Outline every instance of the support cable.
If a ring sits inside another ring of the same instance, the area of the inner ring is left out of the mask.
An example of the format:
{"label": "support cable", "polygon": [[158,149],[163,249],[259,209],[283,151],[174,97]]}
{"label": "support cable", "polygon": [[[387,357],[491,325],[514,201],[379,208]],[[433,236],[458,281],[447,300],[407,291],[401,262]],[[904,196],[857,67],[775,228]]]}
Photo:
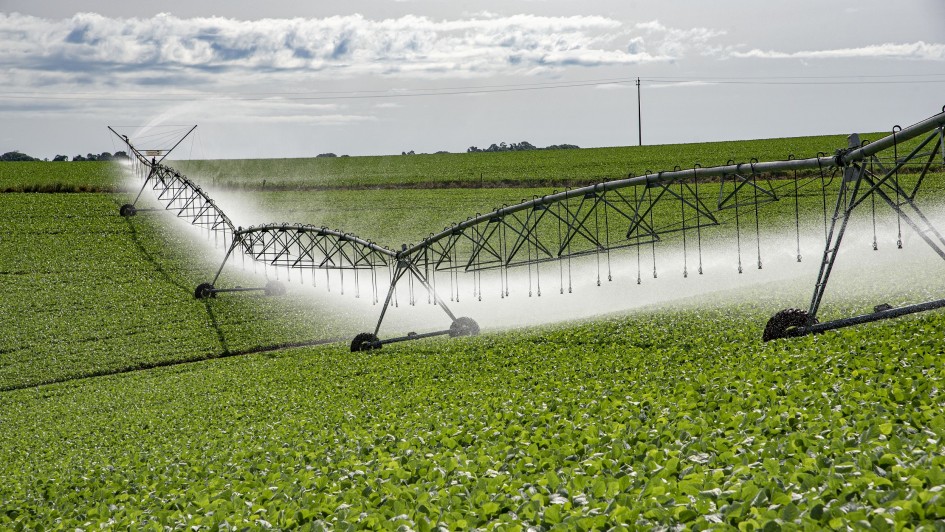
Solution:
{"label": "support cable", "polygon": [[[795,217],[796,239],[796,249],[797,253],[796,258],[798,263],[802,261],[800,242],[800,226],[799,219],[800,221],[799,208],[799,187],[797,170],[793,170],[793,177],[795,193],[794,197],[795,199]],[[788,160],[792,160],[796,157],[792,154],[788,156]]]}
{"label": "support cable", "polygon": [[737,252],[738,264],[738,274],[744,273],[743,272],[741,257],[740,236],[740,215],[738,193],[740,189],[736,186],[734,193],[734,203],[735,211],[736,231]]}
{"label": "support cable", "polygon": [[[604,209],[605,227],[605,241],[607,260],[607,271],[608,275],[607,278],[608,282],[612,282],[612,277],[610,245],[609,234],[610,236],[609,225],[608,209],[608,205],[605,200],[603,204]],[[606,190],[603,195],[606,196]]]}
{"label": "support cable", "polygon": [[479,231],[478,227],[472,227],[470,230],[474,236],[471,240],[472,244],[471,256],[470,256],[465,269],[466,274],[470,272],[469,267],[474,266],[471,273],[472,281],[472,296],[475,300],[477,293],[476,272],[478,268],[476,262],[479,256],[477,250],[480,246]]}
{"label": "support cable", "polygon": [[[560,201],[557,205],[558,214],[557,219],[557,230],[558,236],[557,249],[561,250],[562,235],[561,226],[562,222],[561,217],[561,206]],[[564,269],[564,262],[559,255],[558,259],[559,267],[560,295],[564,293],[563,277]]]}
{"label": "support cable", "polygon": [[[573,289],[572,278],[571,248],[571,238],[568,238],[567,246],[568,266],[568,294],[572,293]],[[565,211],[570,215],[570,209],[569,207],[570,199],[566,199]],[[569,231],[570,229],[570,221],[569,223]]]}
{"label": "support cable", "polygon": [[[507,257],[509,252],[509,232],[504,220],[502,222],[502,243],[505,247],[505,251],[501,252],[503,257]],[[509,297],[509,261],[505,260],[505,266],[499,272],[499,277],[502,277],[503,271],[505,274],[505,289],[502,293],[507,297]]]}
{"label": "support cable", "polygon": [[399,308],[399,295],[398,291],[397,286],[399,280],[402,275],[402,272],[395,271],[392,282],[392,288],[394,296],[393,298],[394,302],[394,306]]}
{"label": "support cable", "polygon": [[427,303],[431,305],[433,301],[432,294],[435,284],[435,268],[431,273],[430,266],[430,261],[428,260],[429,248],[428,248],[423,251],[424,263],[424,277],[429,281],[425,287],[427,292],[428,299]]}
{"label": "support cable", "polygon": [[[639,230],[638,228],[637,243],[636,247],[637,255],[637,260],[638,272],[637,283],[639,286],[642,282],[641,253],[642,241],[640,241]],[[637,186],[633,186],[634,194],[634,201],[635,205],[639,205],[638,198],[637,190]],[[637,226],[639,229],[639,221],[637,221]],[[635,218],[638,215],[634,214]]]}
{"label": "support cable", "polygon": [[450,302],[455,301],[454,296],[455,292],[454,281],[454,275],[455,265],[450,254],[451,250],[447,247],[446,254],[446,259],[450,264],[448,274],[450,285]]}
{"label": "support cable", "polygon": [[[652,198],[652,187],[648,187],[649,200],[650,224],[650,228],[655,228],[653,216],[654,204]],[[651,240],[651,247],[653,263],[653,275],[654,279],[657,278],[656,255],[655,248],[656,240],[655,236]]]}
{"label": "support cable", "polygon": [[527,261],[528,278],[528,282],[529,288],[528,293],[528,297],[533,297],[533,288],[531,267],[532,265],[531,242],[528,236],[528,229],[527,225],[530,219],[531,213],[530,213],[526,218],[525,227],[524,225],[525,235],[525,246],[526,246],[528,262]]}
{"label": "support cable", "polygon": [[684,262],[683,275],[684,279],[688,277],[687,262],[687,252],[686,229],[686,224],[685,201],[684,197],[685,193],[683,185],[680,181],[679,185],[680,201],[680,206],[682,225],[683,258]]}
{"label": "support cable", "polygon": [[470,259],[470,263],[472,263],[476,266],[472,273],[472,295],[473,299],[477,299],[477,279],[476,274],[479,269],[478,265],[478,261],[481,254],[478,250],[481,250],[483,244],[481,231],[478,226],[471,228],[471,229],[476,238],[473,241],[473,247],[472,251],[473,255]]}
{"label": "support cable", "polygon": [[[376,268],[371,268],[371,273],[372,295],[372,305],[376,305],[378,302],[377,276],[376,272]],[[313,277],[314,280],[314,274]]]}
{"label": "support cable", "polygon": [[900,196],[899,175],[899,168],[897,132],[901,131],[902,129],[899,125],[895,125],[892,130],[894,157],[894,183],[896,191],[896,202],[897,224],[897,248],[902,250],[903,246],[901,224],[901,208],[902,204]]}
{"label": "support cable", "polygon": [[600,248],[599,227],[600,229],[598,206],[599,206],[598,197],[595,191],[594,196],[594,207],[593,205],[595,220],[595,254],[597,269],[597,286],[601,286],[600,265]]}
{"label": "support cable", "polygon": [[699,193],[699,182],[696,168],[701,167],[698,163],[693,166],[693,176],[695,184],[696,214],[697,239],[698,247],[698,274],[703,275],[701,237],[701,211],[700,206],[702,205]]}
{"label": "support cable", "polygon": [[[539,257],[540,249],[538,231],[539,230],[538,225],[542,217],[543,216],[536,216],[534,220],[533,231],[531,231],[532,238],[534,239],[535,255],[536,283],[537,293],[537,297],[541,297],[540,274],[540,262]],[[538,197],[534,196],[533,199]]]}
{"label": "support cable", "polygon": [[457,240],[457,244],[453,246],[453,274],[455,277],[455,302],[460,302],[459,270],[458,272],[458,254],[457,250],[458,244]]}
{"label": "support cable", "polygon": [[479,232],[480,236],[479,237],[482,241],[482,247],[480,247],[480,251],[476,253],[477,272],[476,270],[475,274],[477,277],[478,289],[477,287],[478,297],[478,301],[482,302],[482,283],[481,276],[482,278],[481,259],[481,250],[485,248],[486,240],[482,231]]}
{"label": "support cable", "polygon": [[432,289],[427,292],[432,294],[432,299],[431,304],[436,307],[438,303],[437,290],[437,280],[436,282],[437,267],[435,262],[431,256],[434,250],[430,249],[426,249],[424,252],[425,270],[428,274],[428,278],[431,288]]}
{"label": "support cable", "polygon": [[827,186],[825,174],[821,162],[821,157],[827,155],[822,152],[818,152],[817,161],[822,187],[822,201],[824,228],[825,242],[829,243],[828,230],[827,195]]}
{"label": "support cable", "polygon": [[[876,200],[875,202],[876,194],[874,193],[870,193],[871,205],[871,212],[872,224],[873,236],[872,249],[876,252],[878,249],[877,229],[876,222]],[[869,163],[870,171],[869,169],[870,175],[873,175],[873,158],[871,158]]]}
{"label": "support cable", "polygon": [[538,260],[539,248],[536,241],[535,248],[535,257],[536,263],[535,261],[536,277],[536,293],[537,297],[541,297],[540,274],[540,261]]}
{"label": "support cable", "polygon": [[500,289],[500,299],[505,299],[505,289],[507,280],[504,276],[504,272],[507,272],[506,260],[505,259],[507,250],[505,222],[501,220],[498,232],[499,230],[499,243],[500,267],[499,271]]}
{"label": "support cable", "polygon": [[756,159],[752,159],[752,181],[754,193],[754,207],[756,234],[757,263],[758,269],[762,269],[762,264],[760,244],[760,223],[758,198],[757,175],[754,169],[754,163],[758,161]]}

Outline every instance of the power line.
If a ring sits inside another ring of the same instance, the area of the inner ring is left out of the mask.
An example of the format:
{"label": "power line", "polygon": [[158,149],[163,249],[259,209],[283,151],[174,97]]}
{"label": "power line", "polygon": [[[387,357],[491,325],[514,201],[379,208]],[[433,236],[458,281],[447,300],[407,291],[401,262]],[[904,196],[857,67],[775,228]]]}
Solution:
{"label": "power line", "polygon": [[[783,80],[806,79],[840,79],[863,78],[896,78],[919,77],[945,77],[945,73],[925,73],[921,74],[867,74],[845,75],[807,76],[723,76],[719,77],[711,76],[699,76],[698,79],[703,80],[745,80],[768,79]],[[660,80],[683,80],[692,79],[692,76],[658,76],[647,79]]]}
{"label": "power line", "polygon": [[678,84],[701,83],[708,85],[803,85],[807,86],[822,85],[897,85],[936,84],[945,83],[945,79],[939,80],[890,80],[886,81],[878,80],[846,80],[824,81],[769,81],[737,80],[711,80],[695,78],[691,79],[680,79],[672,80],[656,78],[643,78],[644,81],[667,84]]}
{"label": "power line", "polygon": [[373,91],[353,91],[347,94],[307,96],[286,96],[274,97],[277,93],[265,97],[221,95],[203,95],[172,97],[145,97],[141,96],[123,97],[110,95],[94,96],[89,97],[69,95],[41,95],[37,94],[19,95],[7,93],[0,97],[10,99],[41,100],[92,101],[106,100],[111,101],[169,101],[174,102],[224,100],[229,101],[315,101],[381,99],[496,93],[504,93],[594,86],[606,84],[630,83],[634,80],[628,80],[602,82],[598,81],[590,82],[567,83],[555,85],[539,86],[528,86],[479,90],[449,90],[425,89],[432,92],[402,92],[376,91],[380,93],[366,94]]}
{"label": "power line", "polygon": [[384,99],[501,93],[562,89],[607,85],[631,85],[636,83],[638,78],[641,82],[668,84],[686,84],[697,83],[725,85],[843,85],[936,84],[945,83],[945,79],[914,79],[941,77],[945,78],[945,74],[892,74],[888,75],[816,76],[676,77],[669,76],[632,78],[607,78],[576,81],[543,82],[538,83],[449,87],[372,90],[300,92],[240,92],[224,94],[200,93],[165,93],[161,96],[132,95],[125,97],[113,94],[103,95],[95,92],[67,93],[37,93],[21,91],[0,92],[0,99],[24,100],[99,101],[183,102],[190,101],[318,101]]}
{"label": "power line", "polygon": [[[458,86],[454,87],[408,88],[394,88],[374,90],[318,91],[295,92],[275,91],[230,91],[230,95],[241,97],[289,95],[349,95],[354,92],[359,94],[380,94],[392,96],[407,95],[414,92],[447,91],[467,90],[472,91],[498,90],[520,88],[529,89],[558,88],[562,86],[578,86],[613,83],[628,83],[633,82],[635,78],[600,78],[582,80],[523,83],[517,84],[479,85]],[[90,95],[99,96],[101,92],[82,92],[70,91],[66,93],[56,92],[45,93],[50,96],[62,95],[71,97],[75,95]],[[195,95],[191,92],[162,92],[162,95],[169,97],[190,97]],[[32,91],[0,91],[0,95],[6,94],[32,96],[36,94]]]}

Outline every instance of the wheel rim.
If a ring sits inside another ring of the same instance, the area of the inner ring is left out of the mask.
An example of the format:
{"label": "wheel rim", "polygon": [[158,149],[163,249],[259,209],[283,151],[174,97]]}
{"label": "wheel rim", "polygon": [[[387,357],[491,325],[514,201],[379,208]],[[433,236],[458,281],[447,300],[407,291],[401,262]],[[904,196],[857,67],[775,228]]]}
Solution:
{"label": "wheel rim", "polygon": [[372,333],[359,333],[353,340],[350,347],[351,352],[355,352],[366,351],[380,348],[378,337]]}
{"label": "wheel rim", "polygon": [[796,328],[818,323],[816,319],[811,320],[807,312],[803,310],[795,308],[790,308],[780,311],[770,318],[765,327],[762,338],[764,342],[784,338],[796,336]]}
{"label": "wheel rim", "polygon": [[205,299],[213,296],[214,295],[213,291],[214,287],[211,283],[201,283],[195,290],[195,299]]}
{"label": "wheel rim", "polygon": [[451,337],[468,336],[474,336],[478,334],[480,329],[477,323],[472,319],[468,317],[459,317],[451,324],[449,333]]}

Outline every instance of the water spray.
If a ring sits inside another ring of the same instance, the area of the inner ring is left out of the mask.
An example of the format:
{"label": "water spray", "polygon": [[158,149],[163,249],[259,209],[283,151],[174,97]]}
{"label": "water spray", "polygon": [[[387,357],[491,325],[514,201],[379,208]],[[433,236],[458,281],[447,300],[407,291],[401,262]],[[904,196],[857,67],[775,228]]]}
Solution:
{"label": "water spray", "polygon": [[[358,334],[351,343],[352,352],[378,348],[385,344],[440,335],[461,336],[478,334],[480,326],[470,317],[456,317],[440,294],[436,274],[447,275],[450,303],[459,301],[459,273],[472,275],[474,297],[482,300],[482,272],[498,271],[503,296],[508,296],[509,271],[527,268],[529,293],[541,297],[541,265],[557,262],[560,294],[571,290],[572,260],[582,257],[595,259],[597,280],[612,281],[612,250],[637,249],[637,284],[642,282],[639,251],[644,246],[651,248],[654,279],[657,275],[656,246],[682,243],[683,277],[688,278],[688,243],[696,236],[699,275],[703,273],[702,247],[706,229],[734,225],[738,272],[742,273],[742,239],[753,239],[756,268],[763,269],[760,210],[792,197],[797,246],[796,261],[801,262],[800,195],[822,196],[825,236],[822,258],[808,309],[790,308],[777,312],[766,324],[763,341],[798,336],[945,307],[945,298],[894,308],[886,304],[876,305],[870,313],[820,323],[817,317],[850,217],[866,201],[893,209],[899,229],[898,246],[902,247],[901,225],[911,228],[941,259],[945,259],[945,239],[919,207],[915,198],[931,168],[945,162],[945,107],[942,112],[868,144],[852,133],[845,148],[803,160],[791,155],[787,160],[735,162],[713,167],[694,166],[623,178],[553,193],[477,215],[447,227],[414,245],[403,244],[397,251],[347,232],[302,224],[271,224],[238,228],[194,182],[162,163],[169,151],[157,154],[135,148],[128,136],[118,135],[136,157],[135,170],[166,208],[229,244],[225,256],[212,281],[197,286],[196,298],[215,297],[218,293],[259,290],[275,296],[285,291],[281,284],[258,288],[219,288],[215,286],[227,262],[237,253],[275,269],[354,272],[356,288],[361,271],[370,271],[374,295],[387,270],[387,292],[374,331]],[[407,291],[407,304],[416,304],[416,290],[425,291],[430,304],[438,308],[449,318],[449,329],[384,339],[378,336],[388,308],[399,305],[398,285]],[[910,191],[900,176],[907,168],[918,176]],[[830,216],[827,196],[835,196],[835,206]]]}

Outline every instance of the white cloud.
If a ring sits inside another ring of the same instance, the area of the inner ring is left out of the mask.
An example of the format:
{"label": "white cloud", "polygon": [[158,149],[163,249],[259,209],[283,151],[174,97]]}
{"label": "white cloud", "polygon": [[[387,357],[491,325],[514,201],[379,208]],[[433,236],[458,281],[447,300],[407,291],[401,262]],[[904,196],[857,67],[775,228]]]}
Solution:
{"label": "white cloud", "polygon": [[13,13],[0,15],[0,47],[8,51],[0,57],[0,67],[34,72],[100,75],[134,84],[134,75],[185,74],[215,82],[225,73],[329,72],[334,76],[354,76],[362,74],[463,77],[535,72],[574,66],[621,65],[673,61],[723,33],[703,28],[684,30],[668,28],[656,21],[627,28],[619,20],[598,16],[555,17],[531,15],[498,16],[482,14],[465,19],[441,20],[409,15],[394,19],[371,20],[359,15],[313,18],[242,20],[223,18],[179,18],[166,13],[150,18],[112,18],[92,13],[80,13],[69,19],[51,20]]}
{"label": "white cloud", "polygon": [[628,45],[630,49],[644,53],[648,48],[653,50],[656,56],[678,59],[693,51],[705,55],[711,41],[725,35],[726,31],[700,27],[685,29],[668,27],[657,20],[647,22],[635,24],[634,28],[639,34]]}
{"label": "white cloud", "polygon": [[679,82],[665,82],[651,83],[647,84],[647,89],[674,88],[699,87],[718,85],[714,82],[704,81],[681,81]]}
{"label": "white cloud", "polygon": [[[669,81],[655,82],[645,79],[643,80],[646,90],[668,88],[704,87],[718,84],[714,82],[697,80],[689,81]],[[635,84],[631,82],[624,82],[622,83],[604,83],[593,86],[597,90],[613,91],[622,90],[636,90]]]}
{"label": "white cloud", "polygon": [[257,100],[244,100],[236,101],[225,98],[202,97],[177,101],[141,102],[124,93],[115,93],[113,99],[107,100],[98,99],[80,100],[73,99],[44,101],[38,104],[28,104],[29,100],[19,101],[9,107],[0,105],[0,111],[9,117],[15,114],[20,118],[44,119],[61,117],[68,111],[70,118],[79,118],[98,121],[104,116],[126,115],[131,116],[140,115],[143,108],[149,113],[158,113],[167,119],[186,118],[186,122],[253,124],[277,123],[282,124],[287,123],[325,125],[343,125],[376,121],[378,117],[348,111],[344,105],[317,103],[301,100],[290,100],[274,97]]}
{"label": "white cloud", "polygon": [[613,90],[625,90],[635,88],[635,86],[630,84],[618,83],[604,83],[593,86],[597,90],[604,90],[608,91]]}
{"label": "white cloud", "polygon": [[737,58],[788,59],[815,59],[882,58],[945,61],[945,43],[927,43],[923,41],[913,43],[888,43],[851,48],[845,48],[821,50],[811,50],[792,52],[753,49],[746,52],[730,52],[729,56]]}

